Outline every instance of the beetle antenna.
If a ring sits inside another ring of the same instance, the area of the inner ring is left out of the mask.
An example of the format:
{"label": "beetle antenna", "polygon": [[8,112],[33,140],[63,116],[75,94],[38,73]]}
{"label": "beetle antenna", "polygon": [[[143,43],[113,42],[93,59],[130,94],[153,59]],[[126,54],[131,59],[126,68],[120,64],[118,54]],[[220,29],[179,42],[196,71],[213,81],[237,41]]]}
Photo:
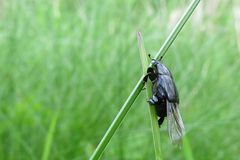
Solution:
{"label": "beetle antenna", "polygon": [[155,60],[151,57],[151,54],[148,54],[148,56],[151,60]]}

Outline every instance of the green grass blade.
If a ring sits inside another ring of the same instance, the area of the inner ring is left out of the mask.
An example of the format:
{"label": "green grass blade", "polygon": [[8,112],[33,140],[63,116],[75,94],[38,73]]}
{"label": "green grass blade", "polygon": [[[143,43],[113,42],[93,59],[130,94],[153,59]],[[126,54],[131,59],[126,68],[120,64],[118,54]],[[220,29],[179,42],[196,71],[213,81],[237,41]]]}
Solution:
{"label": "green grass blade", "polygon": [[55,137],[53,137],[57,122],[59,115],[59,111],[57,111],[52,118],[49,129],[45,142],[44,148],[42,156],[42,160],[48,160],[48,159],[50,152],[51,148],[53,139]]}
{"label": "green grass blade", "polygon": [[[151,123],[153,138],[155,153],[156,160],[162,160],[161,146],[160,141],[160,130],[158,126],[157,121],[158,120],[155,108],[153,106],[149,105],[149,110]],[[144,47],[143,40],[141,33],[139,31],[138,36],[138,41],[140,54],[142,66],[143,71],[143,75],[145,75],[149,64],[150,62],[150,60],[146,52]],[[146,91],[147,97],[149,100],[152,96],[152,84],[149,80],[146,84]]]}
{"label": "green grass blade", "polygon": [[183,149],[184,155],[186,160],[194,160],[194,159],[191,147],[189,143],[189,141],[186,135],[185,135],[183,139]]}
{"label": "green grass blade", "polygon": [[189,18],[190,17],[197,6],[199,4],[200,0],[193,0],[190,4],[189,6],[176,25],[172,31],[169,35],[160,49],[157,53],[155,57],[155,59],[159,59],[158,60],[163,56],[165,55],[168,49],[176,38],[179,33]]}
{"label": "green grass blade", "polygon": [[90,159],[92,160],[96,160],[99,159],[104,150],[106,146],[109,142],[116,130],[119,126],[135,100],[141,91],[144,85],[143,78],[144,77],[142,77],[137,84],[133,90],[130,95],[127,99],[119,112],[108,129],[104,136],[100,142],[96,149],[92,155]]}

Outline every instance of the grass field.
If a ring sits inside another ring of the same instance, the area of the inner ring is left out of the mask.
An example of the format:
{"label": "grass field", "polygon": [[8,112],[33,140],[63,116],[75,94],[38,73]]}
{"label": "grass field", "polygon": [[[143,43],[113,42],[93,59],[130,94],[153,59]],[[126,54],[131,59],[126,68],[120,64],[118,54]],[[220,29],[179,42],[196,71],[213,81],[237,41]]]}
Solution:
{"label": "grass field", "polygon": [[[148,1],[122,0],[111,1],[55,0],[0,0],[0,125],[0,159],[6,160],[47,159],[63,159],[84,160],[89,158],[113,119],[137,82],[142,73],[136,35],[137,31],[142,31],[146,50],[154,56],[190,1],[186,0],[179,1],[155,0]],[[202,1],[195,13],[190,19],[164,58],[164,62],[170,69],[174,76],[180,96],[181,113],[184,120],[189,143],[194,159],[199,160],[213,160],[220,159],[235,160],[240,158],[240,111],[239,107],[240,101],[239,95],[240,63],[240,6],[239,2],[223,0],[214,0],[210,1]],[[110,160],[123,160],[154,159],[154,153],[150,123],[145,92],[140,95],[105,151],[101,159]],[[165,159],[181,160],[186,159],[184,150],[179,150],[170,144],[165,123],[161,130],[162,153]]]}

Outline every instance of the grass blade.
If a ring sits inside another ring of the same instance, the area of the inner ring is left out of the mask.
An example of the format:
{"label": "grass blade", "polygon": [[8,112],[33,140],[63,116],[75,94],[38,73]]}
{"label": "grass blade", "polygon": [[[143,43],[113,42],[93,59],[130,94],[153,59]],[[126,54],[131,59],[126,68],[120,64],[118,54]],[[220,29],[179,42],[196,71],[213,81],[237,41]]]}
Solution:
{"label": "grass blade", "polygon": [[[152,130],[153,138],[155,153],[156,160],[160,160],[164,159],[162,157],[160,141],[160,130],[158,126],[157,121],[158,120],[155,108],[153,106],[149,105],[149,111],[150,115],[151,125]],[[138,32],[138,41],[140,54],[142,66],[143,71],[143,75],[145,75],[149,64],[150,62],[150,60],[146,52],[144,47],[143,40],[142,36],[140,32]],[[152,84],[149,80],[146,84],[146,91],[147,97],[149,100],[152,96]]]}
{"label": "grass blade", "polygon": [[158,60],[165,55],[168,49],[176,38],[179,33],[189,18],[190,17],[197,6],[199,4],[200,0],[193,0],[190,4],[189,6],[180,19],[172,31],[169,35],[160,49],[157,53],[155,57],[155,59],[159,59]]}
{"label": "grass blade", "polygon": [[42,156],[42,160],[48,160],[49,154],[50,152],[53,139],[54,132],[56,128],[57,121],[59,116],[59,111],[57,111],[52,118],[49,129],[46,139],[43,152]]}
{"label": "grass blade", "polygon": [[119,126],[135,100],[141,91],[144,85],[143,79],[143,75],[127,99],[119,112],[106,132],[104,136],[100,142],[96,149],[92,155],[90,159],[92,160],[96,160],[99,159],[104,150],[106,146],[109,142],[116,130]]}
{"label": "grass blade", "polygon": [[194,159],[191,147],[189,143],[189,141],[186,135],[185,135],[183,139],[183,149],[184,155],[186,160],[194,160]]}

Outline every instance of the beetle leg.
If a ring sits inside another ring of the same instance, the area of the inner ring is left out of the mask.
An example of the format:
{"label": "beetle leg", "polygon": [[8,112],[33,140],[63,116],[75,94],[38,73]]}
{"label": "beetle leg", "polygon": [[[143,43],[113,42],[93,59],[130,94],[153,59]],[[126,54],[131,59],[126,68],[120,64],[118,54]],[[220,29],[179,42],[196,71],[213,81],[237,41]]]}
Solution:
{"label": "beetle leg", "polygon": [[148,73],[144,76],[143,81],[146,82],[147,82],[149,75],[149,73]]}
{"label": "beetle leg", "polygon": [[158,101],[158,99],[154,94],[152,98],[150,98],[147,102],[151,105],[155,105]]}
{"label": "beetle leg", "polygon": [[150,105],[155,105],[157,103],[155,102],[154,102],[152,98],[147,101]]}
{"label": "beetle leg", "polygon": [[164,120],[164,117],[160,117],[160,119],[158,119],[158,123],[159,127],[161,126]]}

